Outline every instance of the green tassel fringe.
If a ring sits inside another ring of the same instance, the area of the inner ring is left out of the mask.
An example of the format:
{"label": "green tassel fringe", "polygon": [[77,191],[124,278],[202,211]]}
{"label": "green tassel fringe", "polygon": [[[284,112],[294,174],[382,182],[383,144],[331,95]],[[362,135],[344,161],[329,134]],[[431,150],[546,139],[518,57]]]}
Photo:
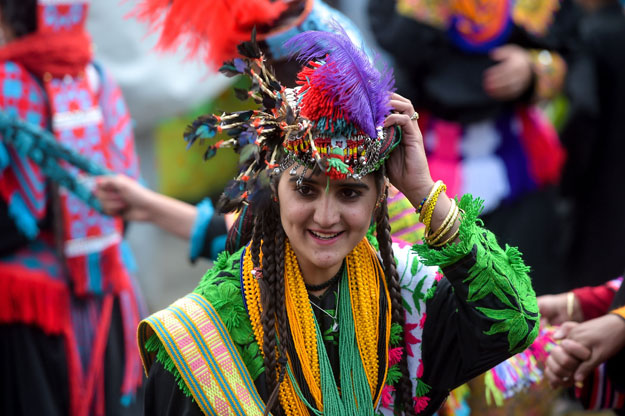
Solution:
{"label": "green tassel fringe", "polygon": [[386,382],[387,385],[394,385],[400,380],[401,376],[401,370],[400,370],[398,365],[396,364],[388,368]]}
{"label": "green tassel fringe", "polygon": [[477,218],[483,208],[483,201],[466,193],[457,205],[464,210],[459,230],[459,242],[450,244],[439,250],[431,248],[425,244],[412,246],[426,265],[437,265],[444,267],[460,260],[476,248],[476,261],[469,271],[469,275],[464,281],[468,286],[469,290],[467,298],[468,302],[476,302],[488,296],[495,296],[503,305],[503,309],[493,309],[481,307],[476,308],[494,322],[486,334],[507,333],[510,353],[516,354],[528,347],[538,334],[539,326],[539,315],[536,299],[528,273],[530,269],[524,264],[520,253],[517,248],[506,245],[505,250],[498,244],[494,235],[482,227],[483,223]]}
{"label": "green tassel fringe", "polygon": [[167,371],[173,375],[179,388],[186,397],[193,397],[190,391],[175,365],[165,349],[157,335],[153,334],[145,343],[145,348],[148,352],[156,354],[156,359],[164,368]]}
{"label": "green tassel fringe", "polygon": [[390,342],[391,346],[396,347],[401,345],[403,338],[403,328],[397,323],[392,323],[390,333]]}

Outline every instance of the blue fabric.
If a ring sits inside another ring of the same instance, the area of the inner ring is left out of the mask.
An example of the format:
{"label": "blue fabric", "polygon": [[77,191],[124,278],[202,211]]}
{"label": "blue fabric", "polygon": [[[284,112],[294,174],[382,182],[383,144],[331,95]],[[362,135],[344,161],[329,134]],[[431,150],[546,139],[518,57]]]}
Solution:
{"label": "blue fabric", "polygon": [[0,173],[8,166],[10,162],[10,158],[7,150],[5,145],[4,144],[0,142]]}
{"label": "blue fabric", "polygon": [[100,252],[92,253],[86,256],[87,262],[87,272],[89,288],[89,291],[93,293],[98,295],[103,294],[102,279],[102,270],[100,258]]}
{"label": "blue fabric", "polygon": [[22,233],[25,236],[32,240],[36,237],[39,231],[36,219],[26,205],[20,194],[14,193],[8,204],[9,214],[18,228]]}
{"label": "blue fabric", "polygon": [[138,267],[133,254],[130,246],[124,238],[121,242],[119,247],[123,263],[127,270],[132,274],[136,274],[138,271]]}
{"label": "blue fabric", "polygon": [[195,261],[199,256],[201,254],[205,239],[206,232],[214,213],[214,208],[210,199],[211,198],[206,198],[197,205],[197,216],[191,233],[190,250],[190,260]]}
{"label": "blue fabric", "polygon": [[225,250],[227,238],[227,234],[223,234],[216,237],[214,238],[211,244],[210,252],[211,258],[212,259],[216,259],[219,254]]}
{"label": "blue fabric", "polygon": [[507,197],[508,200],[513,200],[526,193],[537,189],[538,185],[534,180],[529,170],[529,164],[528,155],[522,144],[520,133],[515,125],[519,121],[513,113],[506,113],[496,120],[496,127],[499,132],[502,139],[500,146],[497,150],[497,153],[504,162],[508,175],[510,189],[510,193]]}
{"label": "blue fabric", "polygon": [[313,30],[327,32],[332,31],[330,24],[337,23],[344,28],[354,44],[358,46],[365,46],[363,38],[359,30],[352,21],[339,11],[329,6],[320,0],[313,0],[314,2],[312,9],[304,21],[299,25],[278,33],[265,39],[273,58],[278,59],[284,58],[288,56],[288,51],[284,47],[284,43],[296,35],[305,31]]}

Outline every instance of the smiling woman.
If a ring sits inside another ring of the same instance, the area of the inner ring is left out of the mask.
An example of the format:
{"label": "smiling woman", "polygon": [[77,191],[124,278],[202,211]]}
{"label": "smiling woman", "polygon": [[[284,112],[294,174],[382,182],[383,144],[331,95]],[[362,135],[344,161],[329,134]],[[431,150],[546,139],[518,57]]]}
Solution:
{"label": "smiling woman", "polygon": [[[235,253],[223,253],[192,293],[147,319],[139,326],[139,344],[148,377],[145,408],[147,414],[327,415],[434,414],[450,390],[528,346],[539,331],[536,301],[525,267],[516,248],[499,248],[493,235],[477,224],[481,203],[466,195],[459,202],[446,197],[444,183],[431,179],[412,103],[398,94],[391,94],[392,77],[388,71],[378,72],[363,52],[354,46],[339,26],[335,33],[305,32],[287,43],[304,65],[295,89],[284,89],[274,78],[253,40],[238,47],[243,57],[226,63],[222,69],[227,75],[247,74],[253,82],[249,91],[238,91],[241,97],[252,97],[262,109],[200,117],[184,134],[190,143],[226,132],[230,137],[208,146],[208,159],[220,148],[231,147],[241,155],[241,173],[226,189],[219,203],[223,211],[246,209],[254,214],[251,241]],[[388,180],[408,198],[425,226],[425,245],[401,249],[391,243],[387,204]]]}
{"label": "smiling woman", "polygon": [[[358,181],[354,179],[331,180],[320,171],[300,180],[295,175],[287,179],[285,174],[279,181],[278,192],[278,200],[283,201],[280,205],[280,217],[283,229],[296,255],[305,282],[310,285],[317,285],[323,283],[338,273],[344,259],[364,237],[372,222],[372,215],[376,202],[381,192],[381,185],[376,186],[373,176],[369,175]],[[303,168],[295,172],[301,174]]]}

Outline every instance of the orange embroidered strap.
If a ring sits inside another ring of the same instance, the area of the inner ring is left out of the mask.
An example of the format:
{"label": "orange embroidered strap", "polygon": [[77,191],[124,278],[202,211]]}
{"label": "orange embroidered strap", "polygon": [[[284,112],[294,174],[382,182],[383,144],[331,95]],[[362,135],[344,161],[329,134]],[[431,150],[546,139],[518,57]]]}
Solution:
{"label": "orange embroidered strap", "polygon": [[141,322],[138,331],[138,338],[143,364],[147,372],[154,358],[142,348],[150,336],[155,333],[165,348],[203,413],[210,416],[233,415],[253,415],[262,416],[265,406],[226,328],[213,306],[200,295],[192,293],[180,299],[168,308],[153,315]]}

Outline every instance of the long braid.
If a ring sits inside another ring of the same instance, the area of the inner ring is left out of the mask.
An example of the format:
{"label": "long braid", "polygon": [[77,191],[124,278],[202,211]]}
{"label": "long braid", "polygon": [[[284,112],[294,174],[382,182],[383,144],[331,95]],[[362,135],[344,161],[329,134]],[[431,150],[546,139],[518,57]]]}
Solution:
{"label": "long braid", "polygon": [[[274,392],[276,402],[277,400],[280,386],[284,379],[286,373],[287,357],[287,345],[288,319],[286,311],[285,283],[284,279],[285,257],[285,251],[284,249],[286,236],[281,224],[277,224],[276,242],[275,246],[276,254],[276,270],[275,289],[273,293],[277,296],[275,297],[276,313],[276,319],[278,330],[278,338],[279,342],[278,347],[279,357],[278,361],[281,367],[280,372],[279,379]],[[273,403],[268,402],[268,407],[273,405]]]}
{"label": "long braid", "polygon": [[[405,311],[402,305],[401,289],[399,282],[399,278],[392,249],[391,231],[386,196],[381,202],[380,211],[378,217],[376,229],[380,252],[384,267],[386,280],[389,290],[391,302],[392,322],[399,324],[403,329],[405,325]],[[399,366],[401,373],[401,377],[396,386],[396,394],[395,407],[401,404],[404,414],[409,416],[416,415],[414,408],[411,404],[413,402],[412,395],[412,383],[408,371],[406,354],[403,354]]]}
{"label": "long braid", "polygon": [[267,403],[267,410],[271,412],[271,408],[275,406],[276,389],[277,385],[276,376],[276,369],[277,365],[276,356],[276,331],[275,327],[276,311],[276,243],[275,239],[276,219],[276,214],[273,209],[268,209],[261,215],[262,221],[262,233],[263,237],[262,252],[263,256],[262,263],[262,278],[259,280],[261,293],[261,302],[263,307],[263,311],[261,319],[264,333],[263,344],[266,380],[268,391],[272,393],[270,397],[274,403]]}
{"label": "long braid", "polygon": [[277,225],[276,242],[276,292],[277,296],[275,300],[277,304],[276,316],[278,325],[280,345],[279,346],[279,353],[281,357],[286,358],[286,336],[288,329],[288,320],[286,310],[285,283],[284,279],[285,261],[285,249],[284,251],[286,235],[281,225]]}

